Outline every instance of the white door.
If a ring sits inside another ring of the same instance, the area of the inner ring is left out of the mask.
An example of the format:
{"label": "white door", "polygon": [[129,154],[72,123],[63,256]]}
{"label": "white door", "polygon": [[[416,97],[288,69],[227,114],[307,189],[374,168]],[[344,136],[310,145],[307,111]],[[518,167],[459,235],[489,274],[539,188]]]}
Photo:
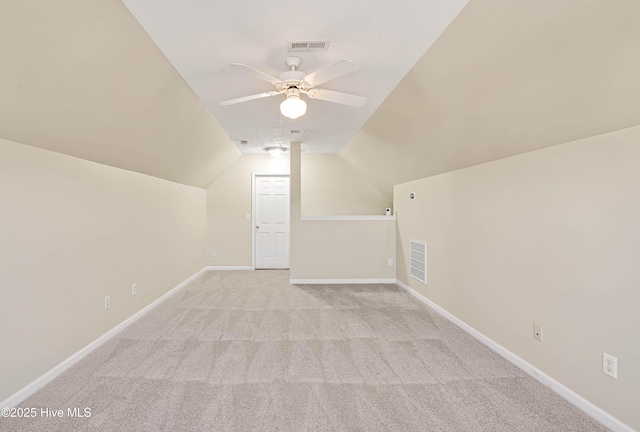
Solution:
{"label": "white door", "polygon": [[255,269],[289,269],[289,194],[290,180],[288,176],[256,176],[254,188],[255,198]]}

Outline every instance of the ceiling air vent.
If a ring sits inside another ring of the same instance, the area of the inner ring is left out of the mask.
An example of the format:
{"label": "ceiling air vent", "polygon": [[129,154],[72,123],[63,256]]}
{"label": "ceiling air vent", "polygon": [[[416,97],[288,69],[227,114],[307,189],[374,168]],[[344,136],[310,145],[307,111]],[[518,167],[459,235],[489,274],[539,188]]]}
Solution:
{"label": "ceiling air vent", "polygon": [[329,47],[330,41],[294,41],[288,43],[288,52],[315,52],[328,51]]}

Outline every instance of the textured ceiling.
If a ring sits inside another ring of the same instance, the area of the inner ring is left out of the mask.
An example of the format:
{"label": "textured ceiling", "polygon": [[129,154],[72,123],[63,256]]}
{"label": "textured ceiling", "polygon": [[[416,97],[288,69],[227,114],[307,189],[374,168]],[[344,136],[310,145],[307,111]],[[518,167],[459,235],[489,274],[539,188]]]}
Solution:
{"label": "textured ceiling", "polygon": [[[462,9],[468,0],[325,0],[321,1],[249,0],[239,2],[225,1],[190,1],[123,0],[126,5],[177,70],[200,98],[228,134],[244,153],[261,153],[264,146],[282,144],[286,145],[293,140],[302,141],[308,153],[338,153],[373,113],[403,77]],[[308,101],[308,113],[295,121],[282,117],[278,107],[284,96],[271,97],[230,106],[219,106],[221,101],[273,90],[272,85],[240,70],[230,68],[229,63],[244,63],[275,76],[286,69],[287,43],[295,40],[330,40],[328,52],[294,53],[303,59],[301,70],[309,72],[342,58],[353,60],[359,67],[357,71],[324,84],[322,88],[365,96],[369,101],[360,109],[317,100]],[[289,130],[309,130],[307,135],[290,135]],[[248,141],[248,145],[239,145],[242,140]]]}

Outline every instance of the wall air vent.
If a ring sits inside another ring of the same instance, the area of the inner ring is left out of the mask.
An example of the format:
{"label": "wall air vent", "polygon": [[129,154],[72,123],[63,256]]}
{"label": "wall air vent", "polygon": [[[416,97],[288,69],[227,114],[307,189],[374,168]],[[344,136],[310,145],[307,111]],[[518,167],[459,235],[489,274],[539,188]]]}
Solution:
{"label": "wall air vent", "polygon": [[425,242],[410,240],[410,275],[416,279],[426,284],[427,282],[427,246]]}
{"label": "wall air vent", "polygon": [[329,47],[330,41],[294,41],[288,43],[288,52],[317,52],[328,51]]}

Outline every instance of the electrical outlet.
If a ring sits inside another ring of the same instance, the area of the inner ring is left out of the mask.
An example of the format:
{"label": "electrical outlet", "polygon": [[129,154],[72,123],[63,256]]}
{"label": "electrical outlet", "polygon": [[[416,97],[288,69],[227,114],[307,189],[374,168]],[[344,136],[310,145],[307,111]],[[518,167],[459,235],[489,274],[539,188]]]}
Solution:
{"label": "electrical outlet", "polygon": [[107,310],[110,308],[110,296],[106,296],[104,299],[104,309]]}
{"label": "electrical outlet", "polygon": [[603,373],[617,380],[617,358],[613,356],[603,352]]}
{"label": "electrical outlet", "polygon": [[391,258],[389,258],[388,261],[388,266],[391,266],[389,267],[393,266],[393,261],[395,261]]}
{"label": "electrical outlet", "polygon": [[534,330],[533,337],[539,341],[543,342],[542,341],[542,328],[541,324],[534,323]]}
{"label": "electrical outlet", "polygon": [[137,291],[137,285],[135,282],[133,285],[132,283],[131,291],[131,295],[136,295]]}
{"label": "electrical outlet", "polygon": [[211,255],[212,257],[216,257],[216,250],[212,250]]}

